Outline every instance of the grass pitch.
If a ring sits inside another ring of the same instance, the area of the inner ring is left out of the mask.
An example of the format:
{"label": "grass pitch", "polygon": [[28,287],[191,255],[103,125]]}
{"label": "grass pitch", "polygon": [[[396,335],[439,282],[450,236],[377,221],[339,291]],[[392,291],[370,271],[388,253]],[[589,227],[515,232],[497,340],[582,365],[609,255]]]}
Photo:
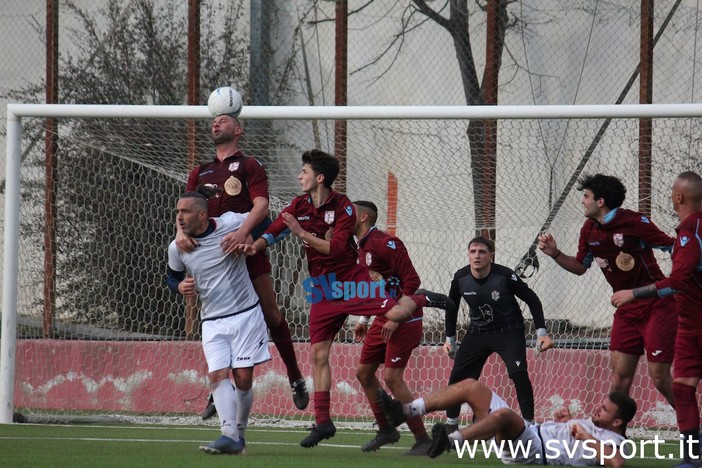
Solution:
{"label": "grass pitch", "polygon": [[[498,459],[479,456],[472,460],[458,458],[454,450],[434,460],[424,457],[410,457],[402,455],[415,441],[410,433],[403,431],[401,441],[372,453],[362,453],[359,447],[374,436],[374,432],[355,430],[338,430],[336,436],[314,448],[306,449],[299,446],[299,442],[308,432],[299,429],[277,428],[249,428],[246,433],[247,451],[243,456],[208,455],[197,450],[200,444],[210,442],[219,436],[219,429],[211,427],[61,425],[15,424],[0,426],[0,459],[4,467],[143,467],[218,466],[327,468],[332,467],[415,467],[463,465],[467,463],[474,467],[503,466]],[[643,457],[638,456],[630,461],[626,466],[639,467],[673,466],[677,458],[677,446],[671,442],[660,446],[659,451],[666,459],[654,459],[653,447],[649,447]]]}

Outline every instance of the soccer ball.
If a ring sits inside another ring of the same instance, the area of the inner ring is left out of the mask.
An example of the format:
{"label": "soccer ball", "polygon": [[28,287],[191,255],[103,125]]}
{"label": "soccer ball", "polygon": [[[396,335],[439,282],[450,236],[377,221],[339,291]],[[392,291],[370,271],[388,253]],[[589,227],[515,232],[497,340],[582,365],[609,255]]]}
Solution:
{"label": "soccer ball", "polygon": [[241,112],[243,104],[241,95],[238,91],[230,87],[221,87],[214,90],[210,95],[208,99],[208,108],[212,116],[214,117],[225,114],[237,117]]}

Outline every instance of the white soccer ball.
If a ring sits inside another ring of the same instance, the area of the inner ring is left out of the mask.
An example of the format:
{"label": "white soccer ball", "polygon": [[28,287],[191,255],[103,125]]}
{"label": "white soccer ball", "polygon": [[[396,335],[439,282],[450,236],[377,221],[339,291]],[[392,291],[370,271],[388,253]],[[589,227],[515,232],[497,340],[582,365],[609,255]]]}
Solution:
{"label": "white soccer ball", "polygon": [[208,108],[212,116],[214,117],[225,114],[237,117],[241,112],[243,104],[241,95],[238,91],[230,87],[221,87],[214,90],[210,95],[208,99]]}

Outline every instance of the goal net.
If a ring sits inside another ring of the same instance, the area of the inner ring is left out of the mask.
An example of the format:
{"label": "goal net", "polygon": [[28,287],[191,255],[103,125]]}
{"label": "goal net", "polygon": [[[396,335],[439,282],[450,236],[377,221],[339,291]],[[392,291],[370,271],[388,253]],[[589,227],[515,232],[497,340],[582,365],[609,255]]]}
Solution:
{"label": "goal net", "polygon": [[[338,153],[343,146],[334,138],[335,121],[346,125],[344,190],[352,200],[370,200],[380,207],[379,224],[404,240],[425,288],[447,292],[454,272],[467,264],[467,242],[481,230],[496,237],[496,262],[517,270],[542,300],[549,330],[558,348],[539,355],[529,352],[528,364],[535,391],[537,419],[547,418],[561,403],[587,413],[609,388],[608,339],[614,309],[609,303],[611,290],[601,273],[593,270],[580,277],[565,272],[535,249],[534,239],[543,229],[553,233],[562,251],[574,255],[584,214],[574,182],[583,174],[604,173],[619,176],[628,189],[624,207],[648,210],[658,227],[671,234],[677,221],[670,202],[670,187],[678,172],[700,169],[701,105],[650,106],[307,108],[299,107],[245,108],[241,118],[245,125],[244,151],[266,165],[274,214],[300,192],[297,179],[302,151],[315,147]],[[174,236],[174,208],[191,166],[214,157],[205,107],[71,106],[12,105],[8,107],[7,165],[2,194],[5,201],[2,346],[0,388],[2,422],[9,422],[14,410],[29,418],[166,418],[195,423],[207,397],[206,367],[199,341],[198,323],[186,318],[198,310],[165,288],[166,248]],[[308,272],[300,244],[290,237],[269,251],[278,302],[288,319],[302,369],[312,392],[308,345],[308,308],[301,285]],[[332,349],[332,414],[338,422],[372,424],[372,415],[354,373],[361,346],[351,340],[355,319],[350,317]],[[434,310],[425,311],[423,344],[411,358],[405,377],[414,395],[445,387],[452,364],[440,349],[445,337],[443,315]],[[255,421],[286,420],[304,425],[312,420],[312,405],[304,412],[295,410],[282,363],[271,343],[272,361],[255,369]],[[641,407],[634,424],[640,427],[675,427],[675,415],[649,381],[643,361],[638,368],[632,395]],[[481,378],[518,409],[512,384],[501,361],[491,357]],[[640,156],[640,117],[652,117],[650,164]],[[469,132],[494,128],[494,145],[477,145],[485,136]],[[536,338],[528,309],[523,305],[529,344]],[[465,303],[459,314],[459,341],[468,323]],[[55,156],[47,158],[46,137],[55,137]],[[669,254],[657,254],[664,273],[670,270]],[[45,116],[55,118],[55,132],[47,132]],[[494,119],[494,127],[479,119]]]}

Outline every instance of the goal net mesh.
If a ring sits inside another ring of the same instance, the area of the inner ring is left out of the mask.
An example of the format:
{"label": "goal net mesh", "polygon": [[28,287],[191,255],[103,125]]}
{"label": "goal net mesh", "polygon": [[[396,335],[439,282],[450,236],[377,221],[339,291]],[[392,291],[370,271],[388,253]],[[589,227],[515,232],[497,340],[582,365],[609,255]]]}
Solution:
{"label": "goal net mesh", "polygon": [[[166,289],[167,246],[174,236],[174,208],[192,163],[201,163],[215,157],[207,120],[197,120],[194,139],[189,143],[186,120],[94,119],[58,119],[57,162],[47,185],[43,119],[24,119],[22,148],[17,355],[13,406],[27,416],[46,417],[111,415],[165,418],[193,422],[204,407],[208,389],[197,324],[188,331],[184,301]],[[586,413],[609,388],[608,338],[614,309],[609,303],[611,290],[601,273],[593,270],[580,277],[568,273],[533,248],[536,235],[544,228],[553,233],[562,252],[575,254],[583,215],[579,192],[569,182],[583,174],[604,173],[619,176],[628,189],[624,207],[638,210],[640,203],[650,203],[652,221],[671,235],[677,222],[670,200],[670,187],[678,172],[700,169],[700,118],[653,119],[652,164],[640,179],[638,119],[614,119],[602,133],[604,119],[497,120],[496,164],[471,147],[467,120],[347,120],[346,191],[351,200],[370,200],[380,208],[379,226],[394,230],[407,246],[424,288],[447,293],[454,272],[467,264],[467,243],[481,228],[496,233],[496,262],[520,271],[542,301],[549,330],[558,348],[540,355],[528,352],[538,420],[549,417],[555,407],[564,403]],[[301,192],[297,180],[302,152],[315,146],[334,153],[334,121],[247,120],[242,148],[265,165],[269,179],[273,215]],[[308,272],[300,243],[290,237],[269,251],[279,306],[288,319],[302,369],[313,391],[308,350],[308,308],[301,285]],[[371,424],[373,416],[354,374],[361,345],[352,342],[354,318],[350,318],[332,348],[332,415],[337,421]],[[445,387],[452,363],[442,352],[444,321],[440,311],[426,310],[423,343],[411,359],[405,377],[414,395]],[[304,412],[294,409],[283,365],[271,343],[272,361],[256,368],[254,420],[288,420],[302,424],[312,420],[312,405]],[[636,427],[675,427],[675,415],[652,385],[641,362],[631,394],[640,404]],[[502,362],[492,356],[480,377],[518,409],[513,388]],[[55,236],[54,291],[47,292],[46,235]],[[528,343],[535,339],[529,309],[523,304]],[[468,314],[464,303],[459,313],[459,341],[466,327]],[[671,271],[669,254],[657,254],[664,273]],[[55,218],[47,217],[46,202],[55,204]],[[438,420],[444,414],[433,414],[427,420]]]}

